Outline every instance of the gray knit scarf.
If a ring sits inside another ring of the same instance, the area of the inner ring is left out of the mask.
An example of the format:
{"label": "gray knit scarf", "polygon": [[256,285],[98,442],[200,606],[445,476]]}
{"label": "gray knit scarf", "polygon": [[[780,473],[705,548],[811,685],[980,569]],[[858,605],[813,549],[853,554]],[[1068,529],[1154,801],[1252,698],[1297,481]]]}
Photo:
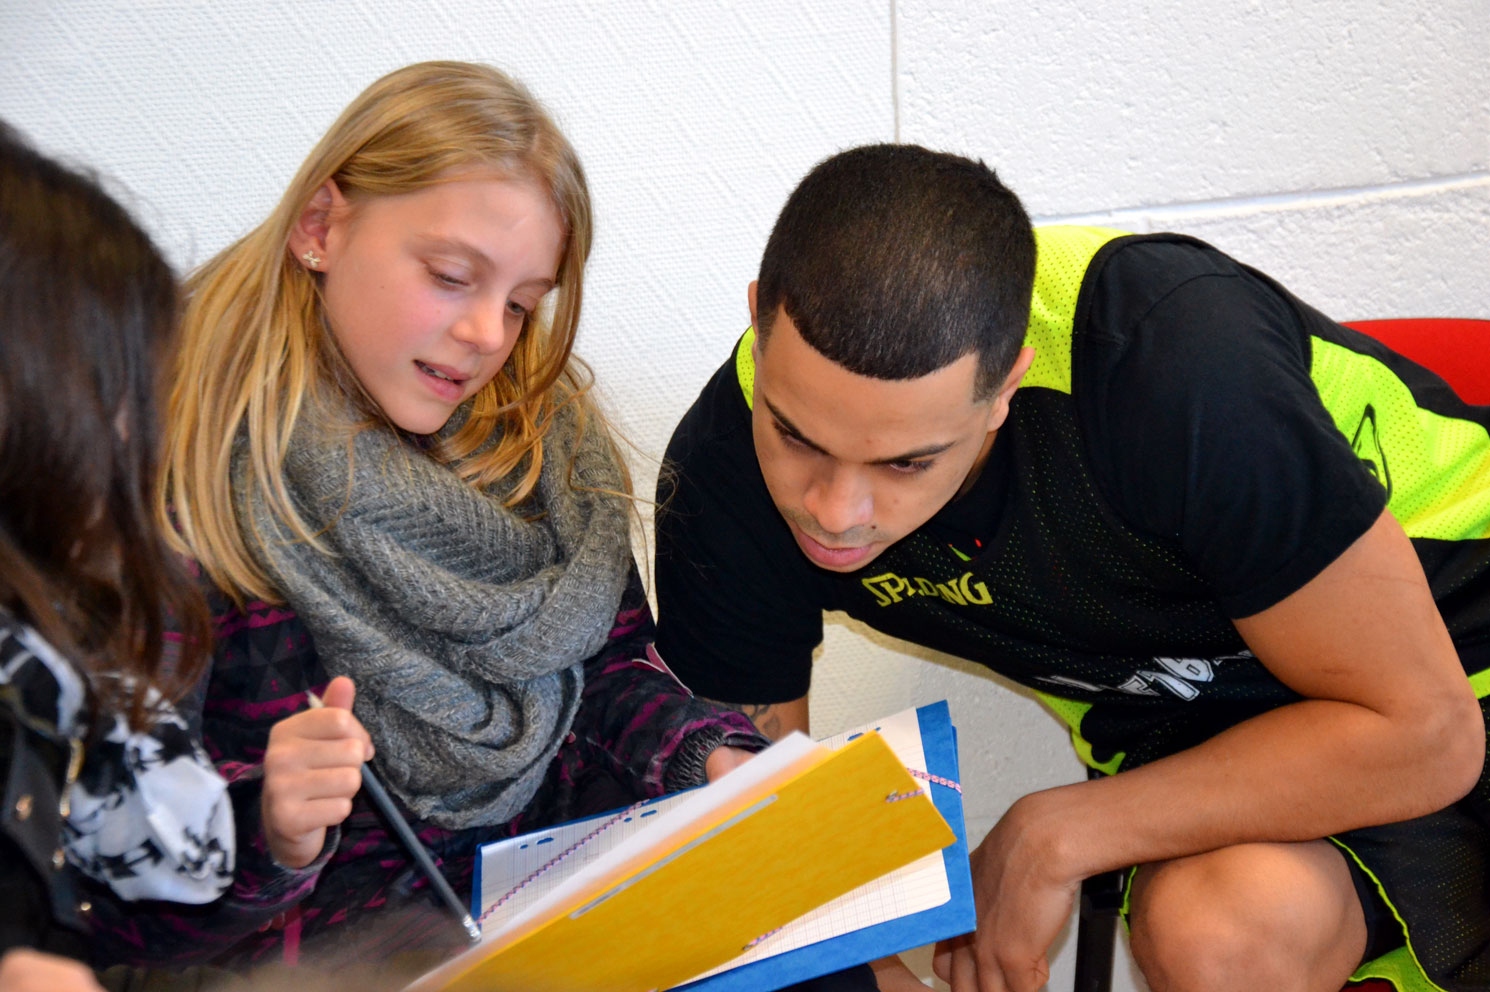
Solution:
{"label": "gray knit scarf", "polygon": [[[269,510],[251,477],[246,444],[235,452],[232,479],[237,513],[249,525],[250,545],[282,594],[307,625],[326,671],[354,678],[358,689],[354,710],[377,747],[377,763],[390,789],[420,818],[450,829],[502,823],[519,813],[534,794],[576,711],[583,683],[582,662],[602,648],[614,619],[629,567],[628,517],[622,499],[592,490],[620,491],[621,479],[601,426],[591,425],[578,440],[572,404],[558,413],[546,435],[542,474],[533,495],[514,511],[501,506],[500,485],[482,494],[389,429],[329,426],[350,421],[351,413],[302,413],[284,463],[284,482],[295,507],[334,555],[295,540]],[[452,433],[465,418],[462,409],[444,429]]]}

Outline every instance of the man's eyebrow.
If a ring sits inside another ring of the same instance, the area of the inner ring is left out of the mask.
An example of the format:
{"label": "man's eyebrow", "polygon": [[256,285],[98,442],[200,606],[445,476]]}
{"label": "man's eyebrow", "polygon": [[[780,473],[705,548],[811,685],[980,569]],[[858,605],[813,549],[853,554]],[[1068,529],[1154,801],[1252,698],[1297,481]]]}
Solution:
{"label": "man's eyebrow", "polygon": [[812,441],[768,400],[763,396],[762,399],[770,413],[783,431],[804,445],[822,454],[829,454],[822,446]]}
{"label": "man's eyebrow", "polygon": [[[908,462],[926,458],[942,453],[953,447],[956,442],[946,442],[931,445],[893,456],[874,460],[866,464],[873,465],[887,465]],[[799,442],[815,451],[827,455],[831,454],[824,447],[810,439],[785,416],[766,398],[762,397],[763,402],[782,430]]]}

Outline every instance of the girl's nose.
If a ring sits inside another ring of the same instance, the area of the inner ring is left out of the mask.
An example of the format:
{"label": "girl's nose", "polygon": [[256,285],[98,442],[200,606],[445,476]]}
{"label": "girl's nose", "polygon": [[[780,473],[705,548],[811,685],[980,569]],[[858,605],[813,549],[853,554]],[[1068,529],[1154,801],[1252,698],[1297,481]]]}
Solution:
{"label": "girl's nose", "polygon": [[479,303],[471,306],[453,326],[452,333],[456,338],[470,345],[483,354],[499,353],[508,343],[510,338],[520,327],[509,326],[517,322],[509,320],[507,306]]}

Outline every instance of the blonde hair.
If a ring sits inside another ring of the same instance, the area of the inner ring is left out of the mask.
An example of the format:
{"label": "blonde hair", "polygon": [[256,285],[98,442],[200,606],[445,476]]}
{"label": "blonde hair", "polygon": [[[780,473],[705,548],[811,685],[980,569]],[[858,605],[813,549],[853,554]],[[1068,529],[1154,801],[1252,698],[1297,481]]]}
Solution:
{"label": "blonde hair", "polygon": [[590,416],[587,370],[571,355],[582,303],[582,276],[592,237],[591,207],[584,172],[572,147],[528,90],[493,67],[459,62],[424,62],[396,70],[373,83],[349,105],[309,155],[270,217],[188,277],[182,341],[168,407],[161,513],[172,517],[181,544],[215,584],[236,597],[280,598],[249,550],[234,507],[230,469],[236,444],[248,444],[251,479],[272,511],[300,540],[319,544],[288,498],[281,469],[286,448],[309,395],[328,385],[367,405],[324,324],[317,278],[292,259],[288,246],[292,232],[311,197],[332,179],[349,202],[414,192],[438,184],[456,171],[484,168],[544,185],[566,230],[555,290],[527,323],[503,370],[473,398],[466,425],[429,451],[437,461],[453,465],[465,481],[482,488],[516,475],[503,500],[510,506],[521,502],[536,485],[544,456],[544,432],[558,406],[573,401]]}

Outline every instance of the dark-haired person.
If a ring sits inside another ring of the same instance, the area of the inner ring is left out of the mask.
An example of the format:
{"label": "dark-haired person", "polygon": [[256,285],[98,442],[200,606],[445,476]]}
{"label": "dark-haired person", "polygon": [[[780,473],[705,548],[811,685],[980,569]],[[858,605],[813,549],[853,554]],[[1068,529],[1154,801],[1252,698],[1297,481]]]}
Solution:
{"label": "dark-haired person", "polygon": [[887,633],[979,662],[1046,695],[1089,765],[1115,775],[1034,793],[1014,803],[973,855],[979,930],[938,950],[937,967],[959,992],[1038,989],[1047,977],[1046,955],[1084,876],[1131,865],[1132,950],[1155,990],[1336,989],[1355,971],[1391,977],[1404,989],[1490,989],[1490,801],[1481,695],[1490,689],[1490,409],[1466,406],[1436,377],[1314,310],[1264,275],[1191,238],[1070,227],[1033,230],[1019,202],[983,164],[906,145],[848,150],[816,166],[790,197],[771,234],[750,300],[754,324],[675,430],[658,498],[658,654],[699,695],[739,705],[771,735],[806,726],[812,650],[821,640],[823,610],[840,609]]}
{"label": "dark-haired person", "polygon": [[[167,700],[190,687],[204,662],[209,630],[201,594],[154,527],[156,368],[174,333],[176,289],[171,271],[145,234],[94,182],[38,154],[0,122],[0,780],[6,784],[0,828],[0,992],[16,989],[97,989],[88,959],[89,878],[124,900],[212,901],[232,882],[234,823],[224,784]],[[168,650],[167,629],[182,632]]]}

